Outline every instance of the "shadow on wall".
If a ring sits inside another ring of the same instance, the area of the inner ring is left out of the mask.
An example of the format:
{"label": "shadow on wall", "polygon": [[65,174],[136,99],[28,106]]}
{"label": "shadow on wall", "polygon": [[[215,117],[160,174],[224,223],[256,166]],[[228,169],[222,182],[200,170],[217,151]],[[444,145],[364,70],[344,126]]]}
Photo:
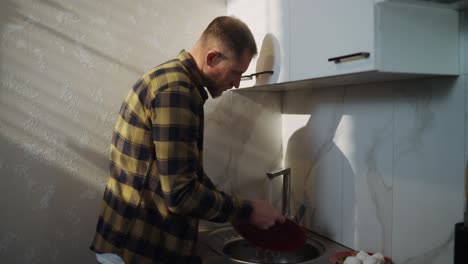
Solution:
{"label": "shadow on wall", "polygon": [[[0,7],[0,173],[2,180],[0,187],[0,210],[3,214],[0,223],[0,263],[94,263],[94,256],[88,248],[94,233],[99,206],[96,201],[101,199],[107,174],[104,169],[107,163],[106,150],[101,153],[96,152],[92,143],[106,140],[99,130],[84,122],[81,118],[94,121],[96,117],[91,109],[78,103],[92,101],[92,96],[81,93],[80,89],[73,90],[73,83],[66,83],[67,78],[88,74],[75,66],[68,54],[49,46],[51,39],[55,39],[64,45],[82,45],[66,35],[60,33],[40,20],[48,20],[37,10],[39,5],[46,5],[55,9],[63,8],[59,2],[45,1],[38,1],[26,7],[19,1],[1,1]],[[103,57],[107,60],[113,60],[96,51],[94,55]],[[83,137],[91,138],[87,144]],[[92,46],[85,48],[93,53]],[[79,83],[84,86],[90,80]]]}
{"label": "shadow on wall", "polygon": [[[340,219],[336,219],[336,215],[341,215],[342,193],[342,169],[345,165],[350,169],[350,164],[345,155],[334,142],[339,135],[337,130],[343,115],[343,106],[341,100],[342,93],[337,93],[338,97],[320,96],[320,102],[297,103],[295,99],[294,105],[287,104],[283,110],[283,126],[289,127],[302,126],[292,133],[287,142],[284,160],[285,166],[292,168],[292,195],[291,199],[293,214],[302,206],[306,207],[304,218],[304,226],[318,233],[337,240],[336,228],[340,228],[341,224]],[[303,126],[289,116],[309,116],[306,122]],[[347,192],[354,193],[354,186],[348,186]],[[353,178],[355,174],[346,176]],[[308,108],[312,104],[312,109]],[[299,95],[306,98],[307,96]]]}
{"label": "shadow on wall", "polygon": [[[0,43],[0,48],[3,48],[5,45],[7,35],[11,33],[11,32],[15,30],[15,28],[10,25],[9,22],[14,20],[13,10],[16,10],[15,3],[10,1],[11,0],[5,0],[0,2],[0,38],[1,36]],[[0,67],[5,67],[6,63],[2,53],[0,53]]]}
{"label": "shadow on wall", "polygon": [[[14,16],[16,20],[27,21],[32,24],[36,28],[45,31],[49,35],[53,36],[69,44],[78,44],[85,50],[91,54],[116,65],[120,66],[126,70],[135,74],[136,75],[142,72],[142,69],[130,64],[126,61],[119,57],[111,55],[110,51],[105,49],[100,50],[100,47],[87,43],[86,39],[80,39],[69,31],[60,32],[57,28],[50,24],[45,23],[39,20],[32,14],[28,14],[24,12],[20,12],[17,8],[11,8],[15,6],[10,6],[5,9],[10,11],[12,17]],[[68,19],[79,17],[82,15],[74,11],[67,7],[59,1],[55,2],[50,0],[39,0],[38,2],[51,9],[59,10],[64,15],[60,16],[57,16],[56,20],[64,22]]]}
{"label": "shadow on wall", "polygon": [[[29,1],[0,0],[0,172],[4,179],[1,187],[0,200],[12,202],[0,206],[7,219],[0,222],[0,263],[95,263],[91,252],[88,248],[96,226],[98,212],[107,175],[107,150],[111,140],[112,130],[120,106],[131,86],[143,71],[176,55],[183,44],[195,41],[201,31],[213,17],[225,11],[225,1],[207,0],[200,3],[192,1],[168,1],[154,9],[154,2],[141,2],[116,1],[110,2],[45,0]],[[192,16],[186,21],[177,18],[188,14]],[[146,25],[151,25],[150,32]]]}
{"label": "shadow on wall", "polygon": [[[207,0],[201,3],[190,1],[169,1],[155,9],[152,3],[144,2],[113,1],[111,9],[108,2],[44,0],[30,1],[0,0],[0,174],[3,178],[0,195],[0,199],[11,203],[3,203],[0,207],[5,216],[0,223],[0,263],[95,263],[92,254],[88,248],[95,230],[99,208],[108,174],[107,167],[108,147],[111,141],[112,129],[122,101],[132,85],[143,70],[174,56],[181,49],[177,46],[196,40],[200,31],[215,15],[225,11],[225,1]],[[174,19],[188,13],[192,15],[190,21]],[[144,25],[152,25],[150,33]],[[176,37],[172,32],[181,32]]]}
{"label": "shadow on wall", "polygon": [[94,256],[88,248],[93,233],[88,227],[96,225],[98,206],[94,201],[97,191],[68,171],[58,167],[40,156],[27,150],[24,145],[16,143],[0,133],[0,144],[2,148],[2,157],[0,166],[2,179],[0,187],[1,204],[0,211],[5,213],[0,224],[0,259],[5,263],[93,263]]}

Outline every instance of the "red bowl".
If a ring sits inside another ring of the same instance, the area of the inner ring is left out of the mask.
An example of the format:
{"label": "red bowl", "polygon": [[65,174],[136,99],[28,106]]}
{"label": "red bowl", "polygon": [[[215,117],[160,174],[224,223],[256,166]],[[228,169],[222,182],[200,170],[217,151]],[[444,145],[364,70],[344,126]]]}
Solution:
{"label": "red bowl", "polygon": [[[329,264],[337,264],[339,260],[342,260],[344,262],[345,258],[349,256],[354,256],[359,252],[355,251],[344,251],[342,252],[338,252],[334,254],[329,257]],[[384,257],[385,259],[385,264],[390,264],[392,263],[390,258],[386,257]],[[366,252],[370,255],[375,254],[371,252],[370,252]]]}
{"label": "red bowl", "polygon": [[243,237],[254,245],[261,248],[276,251],[292,251],[303,247],[306,241],[306,237],[304,229],[293,221],[287,218],[284,224],[277,224],[266,230],[258,229],[252,225],[246,222],[239,223],[234,226],[235,230]]}

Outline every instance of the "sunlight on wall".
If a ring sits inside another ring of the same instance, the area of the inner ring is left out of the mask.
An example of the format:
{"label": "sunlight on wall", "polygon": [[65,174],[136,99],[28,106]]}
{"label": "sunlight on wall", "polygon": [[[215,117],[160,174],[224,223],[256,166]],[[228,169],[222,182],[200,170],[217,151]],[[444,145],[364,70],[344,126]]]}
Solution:
{"label": "sunlight on wall", "polygon": [[333,137],[333,141],[344,154],[347,159],[351,159],[353,154],[355,150],[354,132],[354,123],[353,116],[349,115],[343,114],[336,129],[336,133]]}
{"label": "sunlight on wall", "polygon": [[[357,184],[356,180],[349,181],[348,177],[349,178],[354,178],[357,169],[352,166],[358,164],[357,162],[349,162],[356,158],[355,151],[356,151],[354,129],[355,122],[352,115],[343,115],[338,126],[333,140],[336,145],[341,151],[344,157],[344,160],[348,161],[351,171],[343,175],[343,191],[346,192],[350,190],[357,190],[361,189],[357,186],[350,186],[350,184]],[[347,217],[352,216],[353,218],[352,222],[353,238],[353,244],[358,246],[360,239],[358,230],[359,218],[358,202],[354,201],[343,201],[345,207],[347,203],[348,204],[352,204],[354,206],[351,208],[343,208],[343,217]],[[356,199],[356,195],[355,193],[351,195]]]}
{"label": "sunlight on wall", "polygon": [[301,128],[306,126],[307,123],[310,118],[310,115],[306,114],[282,114],[282,140],[283,152],[281,166],[283,167],[285,166],[286,150],[287,152],[288,142],[289,140],[294,133],[295,132]]}
{"label": "sunlight on wall", "polygon": [[145,71],[169,59],[173,59],[181,49],[189,49],[209,22],[215,17],[226,13],[226,4],[224,0],[182,1],[146,0],[135,2],[120,0],[106,1],[36,0],[2,0],[0,6],[0,170],[3,181],[0,187],[0,200],[12,202],[0,204],[0,211],[9,212],[0,225],[0,258],[2,263],[94,263],[92,252],[88,248],[95,229],[98,211],[107,178],[108,149],[111,141],[113,127],[122,101],[132,86]]}

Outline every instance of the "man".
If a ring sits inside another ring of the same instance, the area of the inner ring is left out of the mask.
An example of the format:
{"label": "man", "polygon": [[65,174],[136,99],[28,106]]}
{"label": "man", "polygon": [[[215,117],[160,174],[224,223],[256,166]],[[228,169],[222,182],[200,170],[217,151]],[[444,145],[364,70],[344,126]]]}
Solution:
{"label": "man", "polygon": [[238,19],[225,16],[213,19],[189,53],[182,50],[177,58],[160,65],[143,75],[126,97],[117,120],[110,150],[110,177],[106,187],[95,236],[90,248],[97,253],[98,263],[201,263],[196,254],[196,246],[199,218],[217,222],[230,222],[247,221],[259,228],[266,229],[278,223],[283,223],[286,219],[267,202],[260,200],[249,201],[218,191],[204,172],[202,158],[204,119],[203,105],[208,96],[205,87],[213,99],[218,97],[226,90],[239,86],[241,76],[246,70],[257,50],[252,34],[246,25]]}

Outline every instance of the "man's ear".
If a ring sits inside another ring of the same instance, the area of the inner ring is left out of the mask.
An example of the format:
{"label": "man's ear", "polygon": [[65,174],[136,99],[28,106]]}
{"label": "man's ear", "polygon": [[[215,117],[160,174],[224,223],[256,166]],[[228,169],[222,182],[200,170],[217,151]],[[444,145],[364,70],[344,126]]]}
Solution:
{"label": "man's ear", "polygon": [[217,65],[222,59],[222,54],[219,52],[215,50],[210,50],[206,55],[206,63],[209,67],[213,67]]}

